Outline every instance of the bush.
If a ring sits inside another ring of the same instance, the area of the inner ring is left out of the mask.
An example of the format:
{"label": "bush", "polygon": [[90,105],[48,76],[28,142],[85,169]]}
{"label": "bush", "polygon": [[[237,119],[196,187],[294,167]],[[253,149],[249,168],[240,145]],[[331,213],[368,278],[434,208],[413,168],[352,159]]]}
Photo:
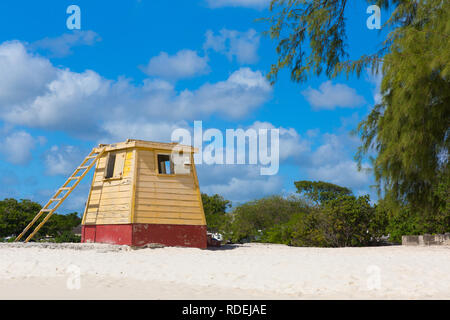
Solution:
{"label": "bush", "polygon": [[372,236],[369,232],[371,223],[371,219],[375,214],[375,210],[370,204],[369,195],[358,197],[347,195],[342,195],[335,199],[326,202],[322,210],[324,216],[323,220],[324,236],[328,245],[333,247],[356,246],[368,245],[370,243]]}
{"label": "bush", "polygon": [[289,222],[282,224],[278,224],[274,226],[267,229],[262,235],[260,240],[261,242],[270,243],[275,243],[282,244],[291,245],[291,239],[293,231],[293,222],[290,220]]}
{"label": "bush", "polygon": [[259,239],[261,241],[266,238],[265,233],[270,229],[288,222],[292,216],[309,209],[304,200],[294,196],[286,198],[279,196],[271,196],[243,204],[237,207],[233,211],[233,220],[231,224],[231,239],[233,242],[252,241]]}
{"label": "bush", "polygon": [[[40,204],[29,200],[3,199],[5,200],[0,201],[0,237],[4,237],[14,235],[19,235],[28,224],[42,208]],[[44,224],[34,238],[44,237],[47,235],[55,237],[66,231],[70,231],[81,223],[81,218],[75,213],[65,214],[65,215],[54,213],[48,221],[48,222]],[[28,232],[28,234],[44,219],[45,215],[44,213]]]}
{"label": "bush", "polygon": [[351,246],[359,246],[368,245],[376,241],[379,236],[383,234],[386,220],[383,215],[383,211],[377,214],[375,208],[371,206],[369,196],[358,197],[347,195],[340,195],[336,198],[327,201],[319,207],[310,208],[293,215],[287,222],[273,226],[266,230],[262,238],[264,242],[287,244],[287,245],[298,246],[334,247]]}
{"label": "bush", "polygon": [[81,241],[81,237],[72,233],[73,232],[65,231],[64,232],[54,238],[54,242],[59,243],[80,243]]}
{"label": "bush", "polygon": [[[5,237],[13,235],[18,235],[27,225],[37,213],[41,210],[41,206],[37,203],[29,200],[21,200],[19,201],[15,199],[10,198],[0,201],[0,237]],[[38,222],[42,220],[41,218]]]}
{"label": "bush", "polygon": [[326,221],[322,211],[318,210],[313,210],[308,214],[300,216],[296,219],[293,228],[290,245],[297,246],[320,247],[324,247],[328,246],[325,235],[324,230],[324,226],[326,225]]}
{"label": "bush", "polygon": [[379,205],[384,207],[388,216],[388,221],[386,231],[390,236],[390,241],[397,243],[401,243],[401,235],[408,235],[433,234],[450,232],[450,175],[447,168],[441,172],[439,182],[433,186],[433,192],[431,198],[423,201],[428,202],[421,207],[407,202],[399,203],[393,195],[389,193],[386,194],[385,198],[379,201]]}
{"label": "bush", "polygon": [[435,216],[425,215],[413,210],[409,207],[405,206],[399,210],[394,211],[391,215],[388,225],[386,229],[390,236],[390,241],[397,243],[401,243],[401,235],[415,235],[428,234],[445,233],[450,231],[449,222],[443,222],[443,217],[438,215]]}
{"label": "bush", "polygon": [[231,220],[231,215],[226,212],[227,209],[231,207],[231,202],[225,199],[221,196],[216,194],[212,196],[202,193],[202,202],[206,219],[208,231],[214,233],[225,233],[228,228],[229,224]]}
{"label": "bush", "polygon": [[327,246],[322,226],[323,224],[323,216],[319,210],[311,209],[311,210],[298,213],[293,215],[287,223],[273,226],[266,231],[262,238],[263,243],[264,242],[284,244],[294,246]]}

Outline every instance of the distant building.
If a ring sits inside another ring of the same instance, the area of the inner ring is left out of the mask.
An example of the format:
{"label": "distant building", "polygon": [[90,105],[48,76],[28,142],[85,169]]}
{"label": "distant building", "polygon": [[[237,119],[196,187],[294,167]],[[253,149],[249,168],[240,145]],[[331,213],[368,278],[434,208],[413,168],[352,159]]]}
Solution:
{"label": "distant building", "polygon": [[81,237],[82,231],[82,226],[81,224],[77,226],[72,229],[72,233],[76,235]]}

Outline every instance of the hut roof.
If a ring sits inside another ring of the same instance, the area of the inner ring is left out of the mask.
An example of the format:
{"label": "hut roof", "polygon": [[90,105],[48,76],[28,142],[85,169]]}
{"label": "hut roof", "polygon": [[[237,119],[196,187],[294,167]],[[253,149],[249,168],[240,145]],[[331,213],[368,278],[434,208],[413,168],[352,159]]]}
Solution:
{"label": "hut roof", "polygon": [[152,149],[172,151],[176,147],[180,148],[179,150],[184,152],[197,153],[198,149],[187,145],[183,145],[175,142],[171,143],[154,142],[141,140],[131,139],[127,139],[126,141],[112,144],[101,144],[97,147],[97,151],[102,148],[105,148],[105,152],[118,150],[122,149],[135,148]]}

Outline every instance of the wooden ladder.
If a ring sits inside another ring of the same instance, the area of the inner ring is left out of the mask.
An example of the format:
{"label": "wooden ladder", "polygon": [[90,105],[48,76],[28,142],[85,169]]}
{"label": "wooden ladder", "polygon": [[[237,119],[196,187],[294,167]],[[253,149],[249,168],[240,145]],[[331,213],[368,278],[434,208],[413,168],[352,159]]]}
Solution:
{"label": "wooden ladder", "polygon": [[[29,241],[49,219],[55,211],[64,201],[89,171],[104,152],[106,148],[103,148],[98,151],[94,148],[89,154],[77,168],[74,172],[58,190],[27,226],[25,228],[19,236],[13,241],[18,242],[40,217],[45,213],[47,214],[40,224],[36,227],[34,231],[26,238],[25,243]],[[74,183],[70,185],[73,181]]]}

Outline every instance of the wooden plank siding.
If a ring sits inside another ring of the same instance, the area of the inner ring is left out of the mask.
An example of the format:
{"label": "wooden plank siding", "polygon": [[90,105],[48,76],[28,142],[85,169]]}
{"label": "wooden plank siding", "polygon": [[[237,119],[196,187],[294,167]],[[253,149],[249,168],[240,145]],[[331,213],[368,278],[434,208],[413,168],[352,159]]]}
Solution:
{"label": "wooden plank siding", "polygon": [[116,153],[118,158],[124,158],[123,164],[122,177],[117,179],[104,179],[104,175],[108,157],[107,153],[99,159],[94,173],[91,191],[85,213],[84,224],[125,224],[131,222],[130,218],[132,191],[133,175],[135,168],[133,160],[134,158],[134,151],[129,149],[127,150],[121,150]]}
{"label": "wooden plank siding", "polygon": [[[134,222],[139,223],[166,224],[204,225],[204,214],[201,205],[198,200],[194,178],[192,171],[189,175],[164,175],[158,174],[156,166],[156,155],[159,150],[149,150],[139,149],[137,178],[136,183],[135,216]],[[162,151],[162,153],[167,153],[167,151]]]}
{"label": "wooden plank siding", "polygon": [[122,224],[135,223],[158,224],[206,225],[195,169],[192,161],[190,174],[164,175],[157,173],[156,154],[160,152],[167,154],[167,150],[156,150],[133,147],[128,149],[110,150],[116,154],[116,159],[123,158],[123,169],[121,178],[104,179],[109,151],[105,153],[98,161],[94,174],[90,193],[83,220],[83,224]]}

